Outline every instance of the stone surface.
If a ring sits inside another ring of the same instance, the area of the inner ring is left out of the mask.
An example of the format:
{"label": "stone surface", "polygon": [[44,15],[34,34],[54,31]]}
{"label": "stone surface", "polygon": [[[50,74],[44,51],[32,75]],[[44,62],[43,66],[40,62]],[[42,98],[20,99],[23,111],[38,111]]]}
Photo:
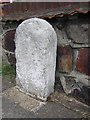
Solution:
{"label": "stone surface", "polygon": [[8,97],[10,99],[16,103],[17,103],[23,108],[29,111],[31,111],[35,112],[39,109],[40,109],[41,106],[45,104],[45,102],[42,102],[33,98],[22,92],[20,92],[15,86],[10,88],[9,88],[3,92],[3,95]]}
{"label": "stone surface", "polygon": [[[90,105],[90,96],[89,98],[90,94],[90,79],[89,81],[90,77],[81,73],[76,71],[71,71],[73,72],[66,74],[68,73],[58,73],[57,71],[56,75],[59,79],[60,78],[60,83],[57,83],[60,84],[61,83],[62,86],[65,93],[68,95],[75,97],[75,98],[84,103]],[[61,90],[61,86],[59,85],[58,85],[59,87],[57,88],[61,91],[60,92],[63,92]]]}
{"label": "stone surface", "polygon": [[11,30],[11,31],[6,32],[3,39],[2,44],[3,48],[9,51],[14,52],[15,50],[15,44],[14,40],[15,34],[15,30]]}
{"label": "stone surface", "polygon": [[17,85],[24,89],[27,92],[32,94],[41,99],[46,100],[47,97],[52,93],[53,93],[54,89],[55,76],[56,58],[57,41],[57,37],[55,32],[53,28],[49,23],[42,19],[36,18],[31,18],[33,19],[29,19],[21,23],[18,27],[16,31],[15,44],[16,42],[16,48],[15,52],[16,56],[16,64],[17,80],[16,78]]}
{"label": "stone surface", "polygon": [[61,46],[59,47],[58,45],[58,59],[57,68],[59,72],[71,72],[72,70],[72,65],[73,55],[72,57],[73,53],[72,48],[69,46]]}
{"label": "stone surface", "polygon": [[[63,45],[70,45],[68,44],[72,41],[69,40],[65,31],[66,29],[65,25],[62,25],[62,23],[60,23],[56,26],[58,27],[55,27],[55,30],[57,34],[57,42],[58,46]],[[60,24],[60,25],[59,26],[59,24]]]}
{"label": "stone surface", "polygon": [[74,20],[67,22],[66,32],[68,36],[68,38],[72,40],[72,42],[77,43],[88,43],[88,20],[86,19],[76,19],[78,20]]}
{"label": "stone surface", "polygon": [[60,80],[64,90],[67,95],[73,94],[71,93],[75,90],[81,91],[80,90],[80,88],[76,82],[75,78],[72,76],[66,76],[68,75],[65,76],[61,74],[60,75]]}
{"label": "stone surface", "polygon": [[82,48],[80,49],[79,50],[79,55],[77,59],[76,65],[76,69],[85,74],[90,76],[90,48]]}

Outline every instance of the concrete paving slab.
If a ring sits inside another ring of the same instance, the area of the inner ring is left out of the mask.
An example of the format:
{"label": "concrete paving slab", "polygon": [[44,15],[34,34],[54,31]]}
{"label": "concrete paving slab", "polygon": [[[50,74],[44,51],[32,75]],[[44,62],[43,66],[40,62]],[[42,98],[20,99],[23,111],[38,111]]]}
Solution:
{"label": "concrete paving slab", "polygon": [[3,102],[2,106],[3,110],[2,114],[3,118],[79,118],[77,119],[82,118],[84,117],[80,114],[75,112],[74,112],[71,110],[70,110],[62,105],[63,104],[53,102],[49,102],[41,107],[38,111],[34,112],[33,112],[29,110],[27,110],[20,106],[20,104],[14,102],[10,99],[7,98],[7,96],[3,96]]}
{"label": "concrete paving slab", "polygon": [[3,96],[2,101],[3,101],[2,104],[2,118],[31,118],[35,117],[33,112],[31,112],[27,111],[20,106],[18,105],[20,104],[17,104],[11,100],[9,99],[5,96]]}
{"label": "concrete paving slab", "polygon": [[83,116],[82,115],[71,110],[63,106],[62,104],[53,102],[49,102],[46,104],[42,107],[41,106],[41,110],[40,108],[36,113],[37,117],[40,118],[82,118]]}
{"label": "concrete paving slab", "polygon": [[[65,118],[77,118],[77,120],[79,120],[79,118],[85,118],[85,115],[83,115],[82,111],[86,113],[85,114],[88,112],[88,108],[87,107],[83,105],[77,104],[78,102],[73,101],[68,95],[67,97],[63,91],[64,90],[59,90],[59,94],[58,92],[56,93],[58,86],[55,92],[49,97],[47,102],[44,103],[47,103],[42,105],[42,102],[35,99],[21,92],[17,89],[15,87],[15,82],[12,81],[14,80],[9,80],[7,76],[4,76],[3,82],[3,86],[1,86],[5,89],[3,89],[2,106],[2,117],[5,118],[37,118],[37,119],[42,118],[53,118],[51,119],[58,118],[60,119]],[[75,106],[77,106],[77,108],[81,108],[81,112],[77,110]],[[9,81],[9,86],[8,84]],[[81,107],[82,106],[84,107]]]}
{"label": "concrete paving slab", "polygon": [[10,99],[21,106],[23,108],[27,110],[33,111],[34,112],[38,110],[38,108],[39,110],[41,106],[47,103],[43,102],[42,102],[33,98],[28,95],[23,93],[24,92],[20,92],[15,86],[10,88],[9,88],[3,92],[3,95]]}
{"label": "concrete paving slab", "polygon": [[61,104],[69,109],[71,109],[71,110],[76,112],[82,114],[82,116],[86,118],[89,117],[90,117],[90,106],[87,105],[79,101],[78,101],[74,98],[70,96],[67,96],[63,91],[62,93],[57,91],[55,91],[54,94],[53,93],[50,97],[50,101],[58,103],[62,103]]}

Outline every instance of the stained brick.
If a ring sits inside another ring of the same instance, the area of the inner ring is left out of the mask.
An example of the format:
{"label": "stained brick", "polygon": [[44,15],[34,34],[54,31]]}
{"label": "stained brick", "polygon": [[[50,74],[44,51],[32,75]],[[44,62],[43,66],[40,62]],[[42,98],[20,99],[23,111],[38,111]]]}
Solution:
{"label": "stained brick", "polygon": [[13,4],[9,4],[9,10],[8,8],[9,14],[13,14],[14,13]]}
{"label": "stained brick", "polygon": [[52,7],[54,8],[58,8],[59,6],[59,2],[52,2]]}
{"label": "stained brick", "polygon": [[72,65],[73,55],[73,51],[71,47],[69,46],[63,46],[65,47],[61,46],[59,47],[58,48],[58,56],[57,60],[58,58],[57,62],[58,60],[57,67],[58,71],[61,72],[71,72],[72,70]]}
{"label": "stained brick", "polygon": [[[19,13],[23,13],[24,11],[23,5],[25,5],[21,2],[16,2],[11,4],[13,4],[13,10],[15,14]],[[9,8],[9,5],[8,6]]]}
{"label": "stained brick", "polygon": [[23,9],[23,3],[21,2],[17,3],[19,4],[19,11],[17,12],[22,13],[24,12]]}
{"label": "stained brick", "polygon": [[25,11],[29,10],[28,9],[27,3],[25,1],[24,5],[25,7]]}
{"label": "stained brick", "polygon": [[4,9],[1,9],[1,15],[4,16],[5,14],[5,13]]}
{"label": "stained brick", "polygon": [[[66,9],[70,11],[70,15],[72,13],[76,14],[75,13],[76,8],[78,12],[84,12],[82,13],[87,12],[89,11],[88,4],[84,3],[86,4],[81,3],[79,4],[80,3],[76,4],[76,3],[72,5],[71,2],[58,2],[60,3],[56,2],[57,3],[53,2],[45,2],[45,10],[44,8],[44,4],[43,2],[39,4],[43,4],[39,6],[41,7],[38,7],[38,2],[28,2],[24,1],[27,3],[21,2],[23,3],[19,2],[13,2],[12,5],[13,3],[13,8],[14,10],[13,15],[8,14],[9,4],[7,4],[5,3],[3,7],[3,11],[2,15],[3,15],[2,19],[6,21],[7,20],[17,20],[21,19],[22,20],[32,17],[32,15],[35,15],[39,17],[39,11],[42,11],[42,16],[44,17],[48,16],[46,15],[50,16],[54,15],[53,14],[53,12],[57,14],[57,10],[54,9],[57,8],[58,8],[58,11],[59,9],[61,14],[63,11],[63,16],[65,11],[66,13]],[[26,12],[27,10],[29,14],[28,13],[25,17]],[[51,10],[52,12],[53,10],[52,15],[51,14]],[[50,11],[50,14],[48,15],[48,14]],[[24,5],[21,5],[22,4]],[[80,9],[81,8],[83,9]]]}
{"label": "stained brick", "polygon": [[71,5],[78,5],[80,3],[78,2],[73,1],[75,2],[70,2]]}
{"label": "stained brick", "polygon": [[61,2],[61,4],[60,2],[61,6],[67,6],[68,4],[68,2]]}
{"label": "stained brick", "polygon": [[45,2],[38,2],[38,10],[41,11],[45,9]]}
{"label": "stained brick", "polygon": [[48,9],[52,8],[52,3],[50,2],[46,2],[45,4],[45,8]]}
{"label": "stained brick", "polygon": [[77,70],[78,70],[83,73],[90,76],[90,48],[83,48],[79,49],[79,57],[78,55],[76,66]]}
{"label": "stained brick", "polygon": [[26,8],[25,3],[22,3],[22,1],[20,6],[21,10],[21,14],[23,12],[25,12],[25,6]]}
{"label": "stained brick", "polygon": [[19,6],[18,2],[15,2],[13,6],[14,12],[15,14],[19,12]]}
{"label": "stained brick", "polygon": [[5,5],[3,9],[5,12],[4,11],[5,15],[9,15],[9,13],[8,6]]}
{"label": "stained brick", "polygon": [[37,10],[37,2],[31,2],[31,11],[34,12]]}
{"label": "stained brick", "polygon": [[4,36],[4,38],[2,44],[3,48],[9,51],[14,52],[15,50],[15,45],[14,40],[15,34],[15,30],[11,30],[13,31],[8,31]]}
{"label": "stained brick", "polygon": [[31,3],[30,2],[26,2],[27,7],[27,11],[30,10],[31,6]]}

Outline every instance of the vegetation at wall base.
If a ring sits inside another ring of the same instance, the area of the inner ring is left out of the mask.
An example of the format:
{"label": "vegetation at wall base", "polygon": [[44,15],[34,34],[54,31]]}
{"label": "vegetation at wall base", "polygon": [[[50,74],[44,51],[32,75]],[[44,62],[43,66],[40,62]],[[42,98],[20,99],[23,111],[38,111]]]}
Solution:
{"label": "vegetation at wall base", "polygon": [[2,75],[9,75],[10,80],[11,79],[16,77],[16,71],[15,67],[16,69],[15,64],[8,64],[2,67],[2,73],[1,71]]}

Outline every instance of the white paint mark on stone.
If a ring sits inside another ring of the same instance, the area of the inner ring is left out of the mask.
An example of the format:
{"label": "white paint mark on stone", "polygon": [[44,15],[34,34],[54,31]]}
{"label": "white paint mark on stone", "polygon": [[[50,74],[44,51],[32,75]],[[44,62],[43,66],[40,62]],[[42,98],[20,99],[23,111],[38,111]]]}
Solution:
{"label": "white paint mark on stone", "polygon": [[38,98],[42,99],[46,98],[45,99],[52,93],[53,93],[54,89],[55,76],[56,58],[57,41],[57,37],[55,32],[53,28],[49,23],[42,19],[36,18],[32,18],[27,20],[26,20],[19,25],[16,31],[15,39],[16,49],[15,51],[17,63],[16,64],[16,70],[17,74],[16,81],[19,86],[29,93],[36,95]]}

